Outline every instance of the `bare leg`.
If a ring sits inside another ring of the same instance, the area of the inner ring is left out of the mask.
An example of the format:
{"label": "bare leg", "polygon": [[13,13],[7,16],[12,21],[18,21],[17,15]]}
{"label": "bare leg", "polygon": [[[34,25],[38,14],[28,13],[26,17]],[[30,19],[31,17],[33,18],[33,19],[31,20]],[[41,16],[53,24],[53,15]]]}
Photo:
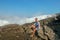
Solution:
{"label": "bare leg", "polygon": [[34,36],[36,29],[34,29],[31,36],[32,38]]}

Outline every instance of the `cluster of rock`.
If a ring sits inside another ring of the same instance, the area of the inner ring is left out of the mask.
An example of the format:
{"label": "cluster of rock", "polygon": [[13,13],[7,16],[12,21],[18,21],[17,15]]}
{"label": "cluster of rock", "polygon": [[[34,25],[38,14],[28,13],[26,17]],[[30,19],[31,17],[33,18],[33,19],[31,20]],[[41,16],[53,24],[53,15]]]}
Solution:
{"label": "cluster of rock", "polygon": [[10,25],[9,25],[4,26],[6,27],[0,28],[0,40],[54,40],[55,38],[55,34],[52,29],[46,26],[44,27],[46,27],[45,31],[46,31],[44,35],[43,28],[42,26],[39,32],[38,33],[38,34],[40,37],[40,38],[35,35],[32,39],[30,36],[32,32],[31,27],[30,29],[31,25],[28,25],[26,24],[22,26],[16,24],[12,24]]}

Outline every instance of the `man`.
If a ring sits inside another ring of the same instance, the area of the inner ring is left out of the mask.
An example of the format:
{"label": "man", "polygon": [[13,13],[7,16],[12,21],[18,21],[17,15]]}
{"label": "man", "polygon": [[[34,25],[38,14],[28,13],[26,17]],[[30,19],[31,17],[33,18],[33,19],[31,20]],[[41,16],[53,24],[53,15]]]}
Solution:
{"label": "man", "polygon": [[35,32],[40,30],[40,22],[38,22],[38,18],[35,18],[35,22],[32,26],[31,28],[33,29],[33,32],[31,36],[32,38],[34,36]]}

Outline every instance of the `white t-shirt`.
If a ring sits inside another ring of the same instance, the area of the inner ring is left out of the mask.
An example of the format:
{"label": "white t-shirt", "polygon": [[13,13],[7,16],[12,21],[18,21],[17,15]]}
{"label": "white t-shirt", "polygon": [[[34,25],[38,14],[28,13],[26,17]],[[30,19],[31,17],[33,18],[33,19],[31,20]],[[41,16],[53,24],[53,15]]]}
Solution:
{"label": "white t-shirt", "polygon": [[36,28],[36,30],[39,30],[40,28],[40,22],[35,22],[34,24]]}

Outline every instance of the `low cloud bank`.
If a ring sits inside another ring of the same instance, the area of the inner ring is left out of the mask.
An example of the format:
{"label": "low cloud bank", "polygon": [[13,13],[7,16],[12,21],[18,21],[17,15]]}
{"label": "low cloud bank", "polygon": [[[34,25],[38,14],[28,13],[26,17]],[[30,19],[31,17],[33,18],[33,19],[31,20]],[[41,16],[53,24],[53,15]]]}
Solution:
{"label": "low cloud bank", "polygon": [[[37,16],[29,18],[25,18],[15,17],[2,17],[4,18],[0,17],[0,26],[6,25],[9,24],[18,24],[22,25],[22,24],[34,22],[34,18],[38,18],[38,20],[47,19],[45,18],[52,17],[52,15],[40,15],[42,16]],[[2,21],[2,19],[3,19],[3,20]]]}

